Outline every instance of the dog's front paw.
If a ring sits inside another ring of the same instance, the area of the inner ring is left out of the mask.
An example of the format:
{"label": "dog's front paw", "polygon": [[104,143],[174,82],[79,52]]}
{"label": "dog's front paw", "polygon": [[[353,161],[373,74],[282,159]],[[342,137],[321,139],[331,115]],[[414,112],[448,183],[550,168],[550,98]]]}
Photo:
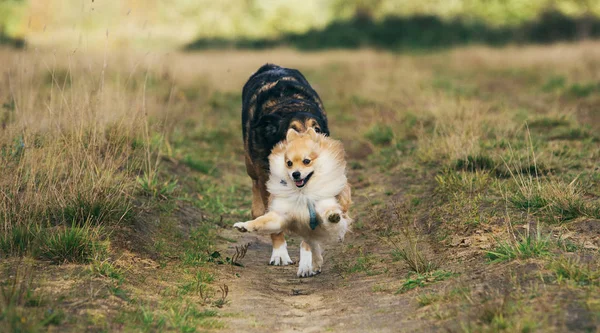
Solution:
{"label": "dog's front paw", "polygon": [[247,232],[248,230],[246,226],[247,226],[247,223],[245,222],[238,222],[234,224],[233,227],[234,228],[241,232]]}
{"label": "dog's front paw", "polygon": [[339,212],[334,211],[330,211],[326,213],[327,219],[327,220],[332,223],[336,223],[340,222],[341,218]]}

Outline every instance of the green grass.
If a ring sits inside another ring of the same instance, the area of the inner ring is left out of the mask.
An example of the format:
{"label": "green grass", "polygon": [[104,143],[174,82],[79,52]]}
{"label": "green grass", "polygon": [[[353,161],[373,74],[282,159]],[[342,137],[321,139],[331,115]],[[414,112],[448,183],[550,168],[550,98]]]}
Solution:
{"label": "green grass", "polygon": [[417,296],[416,299],[419,306],[422,307],[438,302],[442,297],[438,294],[434,293],[424,293]]}
{"label": "green grass", "polygon": [[501,301],[491,300],[484,303],[478,311],[479,320],[481,324],[476,326],[473,331],[488,331],[492,332],[509,331],[532,332],[536,329],[539,324],[523,315],[527,312],[532,310],[525,308],[527,309],[520,308],[518,303],[512,300],[501,299]]}
{"label": "green grass", "polygon": [[529,210],[531,209],[538,210],[543,208],[547,206],[548,204],[547,200],[538,193],[533,193],[513,192],[511,196],[509,197],[509,201],[517,208],[525,210]]}
{"label": "green grass", "polygon": [[204,174],[209,174],[214,168],[214,164],[213,166],[212,162],[202,160],[191,155],[192,154],[188,154],[184,156],[183,160],[182,160],[184,164],[191,168],[192,170],[197,171]]}
{"label": "green grass", "polygon": [[14,226],[12,230],[7,233],[0,235],[0,251],[3,256],[21,256],[30,254],[37,258],[50,261],[56,264],[68,262],[83,263],[87,263],[95,257],[102,255],[105,251],[105,246],[101,240],[102,229],[98,227],[94,227],[89,224],[79,226],[75,225],[68,227],[61,226],[44,228],[34,225],[25,226],[21,225]]}
{"label": "green grass", "polygon": [[540,232],[536,234],[522,235],[518,236],[516,240],[499,241],[494,249],[486,252],[485,256],[490,262],[494,263],[513,260],[516,259],[524,259],[545,256],[549,254],[551,244],[549,236],[542,236]]}
{"label": "green grass", "polygon": [[91,262],[90,271],[94,274],[112,279],[119,281],[123,281],[125,272],[122,268],[116,266],[107,259],[101,260],[96,259]]}
{"label": "green grass", "polygon": [[129,292],[123,288],[123,285],[121,281],[117,281],[117,283],[108,286],[108,289],[111,294],[116,297],[128,303],[132,301],[131,297]]}
{"label": "green grass", "polygon": [[62,207],[54,211],[51,211],[47,214],[54,224],[59,224],[68,225],[73,224],[81,226],[87,223],[98,225],[108,222],[128,222],[133,216],[131,200],[107,193],[105,194],[101,193],[87,197],[80,194],[74,198],[66,200]]}
{"label": "green grass", "polygon": [[600,83],[594,82],[587,83],[575,83],[571,85],[568,89],[568,94],[574,97],[581,98],[585,98],[591,95],[600,91]]}
{"label": "green grass", "polygon": [[551,129],[556,127],[567,126],[571,126],[571,122],[565,114],[560,116],[545,116],[534,118],[528,122],[528,127],[531,129],[535,129],[539,128],[542,130],[546,130]]}
{"label": "green grass", "polygon": [[366,132],[365,137],[375,145],[387,145],[391,143],[394,138],[394,134],[392,128],[387,125],[382,124],[378,124],[373,126]]}
{"label": "green grass", "polygon": [[214,281],[214,277],[212,274],[204,272],[200,270],[195,275],[193,281],[186,282],[179,287],[178,293],[184,295],[191,293],[193,293],[204,297],[207,292],[208,285]]}
{"label": "green grass", "polygon": [[490,181],[490,176],[487,171],[461,172],[449,168],[445,168],[435,176],[436,185],[435,192],[445,197],[452,197],[462,193],[474,194],[482,191],[486,189]]}
{"label": "green grass", "polygon": [[425,287],[425,286],[457,276],[459,274],[449,271],[438,270],[423,274],[410,273],[408,277],[404,281],[400,288],[396,292],[396,294],[399,294],[407,292],[416,288]]}
{"label": "green grass", "polygon": [[534,180],[529,182],[523,182],[519,189],[509,194],[508,200],[516,208],[534,213],[538,216],[542,217],[546,222],[555,223],[564,223],[582,217],[600,218],[600,212],[597,205],[592,202],[587,202],[584,197],[584,194],[574,181],[568,184],[563,182]]}
{"label": "green grass", "polygon": [[140,188],[142,194],[151,197],[161,199],[167,199],[172,197],[177,188],[177,180],[170,180],[160,181],[157,173],[145,173],[141,176],[138,176],[136,180]]}
{"label": "green grass", "polygon": [[217,314],[217,312],[213,310],[203,310],[201,311],[192,304],[181,304],[170,307],[167,312],[169,314],[167,319],[170,326],[183,333],[187,333],[196,332],[197,327],[206,328],[212,328],[216,329],[225,327],[222,323],[214,318]]}
{"label": "green grass", "polygon": [[[241,92],[228,92],[216,91],[209,97],[208,103],[211,107],[217,110],[236,111],[240,109],[241,105]],[[207,137],[215,138],[218,136],[212,134]]]}
{"label": "green grass", "polygon": [[70,262],[75,263],[86,263],[100,255],[106,250],[100,239],[100,229],[88,226],[80,227],[75,226],[69,227],[58,227],[46,230],[39,235],[43,235],[39,241],[40,243],[38,248],[34,250],[35,257],[44,260],[48,260],[53,263],[58,264]]}
{"label": "green grass", "polygon": [[581,246],[572,240],[570,239],[564,239],[561,234],[557,240],[556,241],[556,246],[565,252],[571,252],[569,253],[576,252],[580,250],[581,250]]}
{"label": "green grass", "polygon": [[195,266],[201,266],[205,264],[209,261],[215,233],[214,227],[209,224],[205,224],[191,231],[189,238],[185,241],[182,261],[184,265]]}
{"label": "green grass", "polygon": [[580,286],[595,285],[600,285],[600,264],[596,261],[592,261],[587,263],[583,263],[579,260],[566,257],[562,257],[552,262],[550,266],[559,281],[564,280],[569,280]]}
{"label": "green grass", "polygon": [[542,91],[547,92],[553,92],[558,90],[559,91],[563,89],[566,85],[567,79],[563,76],[553,76],[547,79],[547,80],[542,87]]}
{"label": "green grass", "polygon": [[418,245],[416,243],[408,247],[402,248],[395,248],[392,252],[392,259],[396,261],[402,260],[408,266],[410,270],[418,274],[425,274],[437,270],[439,264],[435,261],[428,259],[423,252],[418,249]]}
{"label": "green grass", "polygon": [[144,331],[149,331],[162,330],[166,325],[167,317],[157,314],[153,311],[142,305],[134,318],[138,322],[138,326]]}
{"label": "green grass", "polygon": [[0,233],[0,257],[15,256],[20,256],[30,251],[35,240],[38,236],[39,230],[33,225],[24,225],[18,224],[6,232]]}
{"label": "green grass", "polygon": [[57,326],[63,323],[66,315],[62,309],[58,309],[37,291],[35,291],[32,282],[34,274],[34,269],[32,264],[27,262],[20,262],[13,271],[6,273],[0,280],[0,331],[5,332],[35,332],[53,329],[48,326]]}
{"label": "green grass", "polygon": [[574,140],[572,141],[578,140],[578,141],[587,139],[593,136],[589,131],[583,128],[573,128],[563,127],[565,128],[560,128],[552,131],[549,135],[550,139],[555,140]]}
{"label": "green grass", "polygon": [[456,160],[455,164],[455,168],[458,170],[474,172],[478,170],[494,170],[498,164],[490,157],[485,155],[474,155],[476,156],[469,155],[463,159]]}
{"label": "green grass", "polygon": [[359,254],[356,258],[355,262],[351,263],[348,268],[347,271],[349,273],[354,273],[363,272],[368,274],[370,273],[374,263],[373,259],[370,255],[366,254],[361,250]]}

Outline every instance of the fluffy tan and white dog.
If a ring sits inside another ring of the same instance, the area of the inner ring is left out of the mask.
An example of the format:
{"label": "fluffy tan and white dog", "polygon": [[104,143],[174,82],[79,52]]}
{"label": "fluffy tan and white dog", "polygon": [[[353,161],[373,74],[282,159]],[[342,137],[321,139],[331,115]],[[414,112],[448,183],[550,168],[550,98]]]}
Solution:
{"label": "fluffy tan and white dog", "polygon": [[[341,142],[317,133],[310,127],[306,133],[301,134],[293,129],[288,130],[285,140],[276,145],[269,156],[270,177],[267,183],[267,188],[270,194],[268,212],[252,221],[234,223],[234,227],[240,231],[260,232],[269,234],[290,231],[304,238],[300,247],[300,255],[298,277],[308,277],[320,273],[323,261],[321,244],[332,239],[342,240],[351,222],[348,211],[351,204],[350,187],[347,180],[344,150]],[[286,249],[285,255],[289,259]]]}

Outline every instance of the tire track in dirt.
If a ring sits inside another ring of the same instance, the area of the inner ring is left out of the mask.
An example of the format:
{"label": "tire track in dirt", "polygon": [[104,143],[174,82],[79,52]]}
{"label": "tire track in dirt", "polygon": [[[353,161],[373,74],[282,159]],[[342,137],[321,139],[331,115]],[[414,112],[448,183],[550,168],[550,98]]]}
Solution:
{"label": "tire track in dirt", "polygon": [[[323,273],[314,277],[301,279],[296,277],[297,265],[283,266],[273,266],[267,265],[271,250],[270,237],[245,233],[241,234],[236,231],[225,229],[220,233],[224,237],[237,240],[237,244],[221,244],[220,250],[229,255],[235,252],[234,246],[250,243],[246,256],[241,261],[245,267],[223,267],[220,283],[226,283],[229,288],[229,302],[221,318],[226,324],[226,331],[237,332],[410,332],[423,330],[425,323],[415,318],[408,318],[408,313],[414,313],[414,306],[410,296],[375,293],[371,289],[376,284],[398,281],[386,275],[368,276],[349,275],[345,278],[334,270],[331,258],[339,252],[339,244],[332,244],[325,248]],[[299,240],[294,240],[288,244],[290,255],[297,262]]]}

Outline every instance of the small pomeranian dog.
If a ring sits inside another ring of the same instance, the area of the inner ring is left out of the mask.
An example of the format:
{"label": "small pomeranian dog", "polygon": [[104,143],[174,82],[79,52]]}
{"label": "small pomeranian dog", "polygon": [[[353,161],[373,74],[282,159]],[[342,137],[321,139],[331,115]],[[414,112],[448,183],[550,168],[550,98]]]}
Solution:
{"label": "small pomeranian dog", "polygon": [[266,186],[270,194],[268,213],[250,221],[234,223],[234,227],[242,232],[280,233],[289,231],[301,236],[303,240],[300,246],[300,257],[297,275],[301,277],[313,276],[321,272],[323,261],[321,244],[332,239],[342,240],[352,221],[348,214],[351,201],[350,188],[346,175],[346,165],[343,146],[339,141],[332,139],[309,128],[304,134],[292,129],[287,130],[286,140],[279,143],[274,147],[269,157],[270,176]]}

